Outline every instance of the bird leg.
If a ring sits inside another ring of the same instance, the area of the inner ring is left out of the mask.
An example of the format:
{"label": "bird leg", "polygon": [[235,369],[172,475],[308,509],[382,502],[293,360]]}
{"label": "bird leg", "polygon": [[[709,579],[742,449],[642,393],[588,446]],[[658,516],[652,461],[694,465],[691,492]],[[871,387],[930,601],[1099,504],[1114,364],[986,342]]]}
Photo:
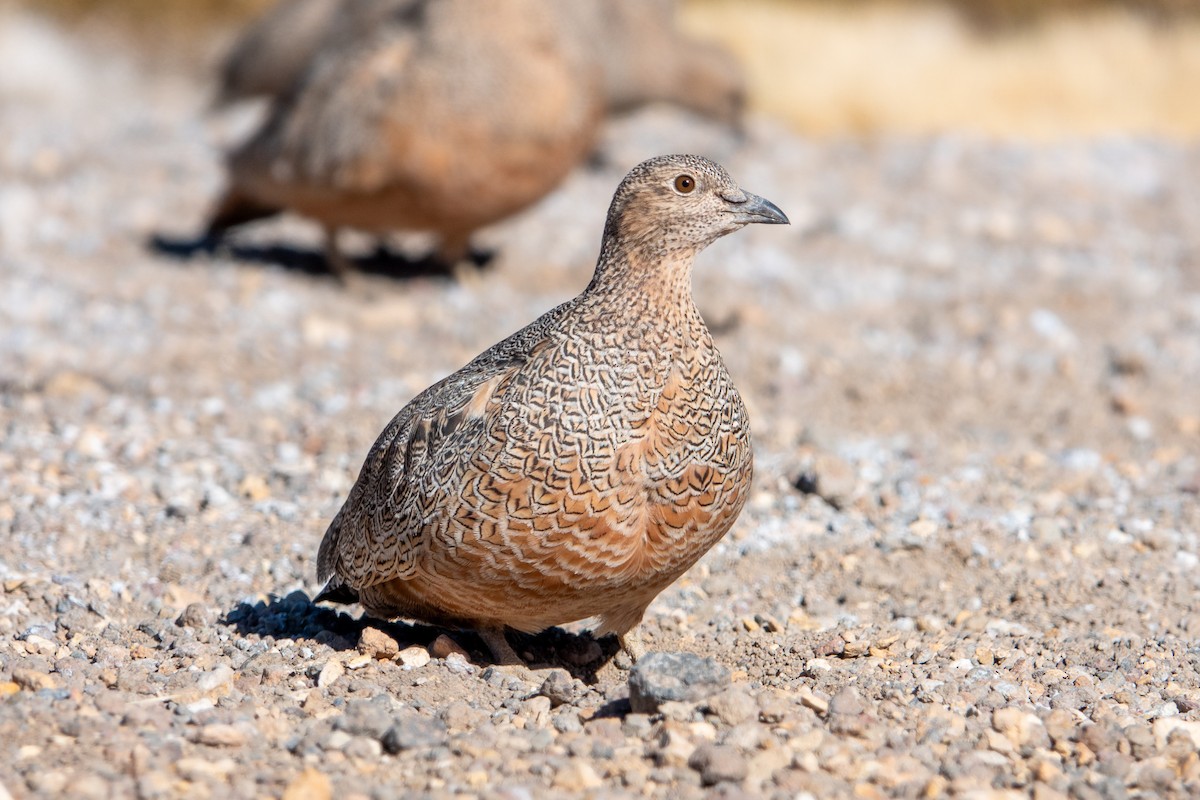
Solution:
{"label": "bird leg", "polygon": [[434,260],[447,268],[456,268],[464,262],[469,262],[470,250],[469,233],[443,233],[438,242],[434,255]]}
{"label": "bird leg", "polygon": [[325,260],[335,278],[343,285],[348,284],[350,277],[354,271],[354,266],[352,262],[341,250],[338,240],[340,229],[335,226],[327,226],[325,230],[325,236],[323,252]]}
{"label": "bird leg", "polygon": [[488,647],[497,666],[526,666],[524,662],[507,641],[502,627],[488,627],[476,629],[479,635]]}
{"label": "bird leg", "polygon": [[443,234],[434,257],[435,261],[449,271],[457,282],[469,288],[478,288],[482,285],[481,274],[482,266],[489,260],[490,256],[476,251],[471,247],[469,233]]}
{"label": "bird leg", "polygon": [[618,641],[623,652],[627,655],[631,662],[631,666],[647,654],[646,647],[643,641],[639,630],[634,628],[618,636]]}
{"label": "bird leg", "polygon": [[632,669],[636,662],[646,654],[646,648],[643,642],[639,631],[635,628],[617,635],[620,650],[611,659],[597,670],[596,678],[605,682],[611,681],[622,682],[627,678],[621,674]]}

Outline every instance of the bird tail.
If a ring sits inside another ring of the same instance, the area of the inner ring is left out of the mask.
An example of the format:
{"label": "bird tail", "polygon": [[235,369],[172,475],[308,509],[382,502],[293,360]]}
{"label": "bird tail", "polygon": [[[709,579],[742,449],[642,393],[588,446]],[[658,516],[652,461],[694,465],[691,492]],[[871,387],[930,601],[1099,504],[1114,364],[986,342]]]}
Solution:
{"label": "bird tail", "polygon": [[334,576],[329,579],[322,590],[318,593],[313,602],[327,601],[342,604],[351,604],[359,601],[359,594],[355,589],[344,583],[340,576]]}

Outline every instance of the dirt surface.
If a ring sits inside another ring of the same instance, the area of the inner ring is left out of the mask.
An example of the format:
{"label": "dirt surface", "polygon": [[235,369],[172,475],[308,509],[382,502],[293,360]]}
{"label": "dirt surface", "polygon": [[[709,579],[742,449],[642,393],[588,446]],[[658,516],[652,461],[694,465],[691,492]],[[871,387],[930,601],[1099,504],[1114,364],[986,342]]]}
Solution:
{"label": "dirt surface", "polygon": [[[485,269],[458,281],[395,258],[369,257],[363,279],[345,290],[320,271],[316,231],[295,218],[263,225],[211,255],[188,246],[220,182],[218,145],[246,126],[246,114],[215,120],[201,114],[208,87],[200,79],[137,69],[116,52],[88,52],[43,30],[54,57],[0,79],[0,758],[0,797],[557,797],[584,792],[599,797],[1154,797],[1200,793],[1200,220],[1200,150],[1151,140],[1111,140],[1037,147],[959,139],[810,142],[757,119],[745,139],[662,108],[611,125],[600,157],[537,207],[482,237],[498,254]],[[729,537],[650,607],[643,628],[651,650],[692,652],[718,662],[708,696],[632,713],[626,672],[602,661],[616,646],[563,630],[515,641],[534,671],[492,669],[474,634],[358,619],[358,610],[313,605],[315,548],[381,426],[418,391],[587,283],[609,196],[627,167],[647,156],[682,149],[713,155],[747,188],[780,204],[793,227],[747,230],[714,245],[698,263],[695,292],[750,410],[758,451],[755,495]],[[395,248],[418,258],[421,241],[403,240]]]}

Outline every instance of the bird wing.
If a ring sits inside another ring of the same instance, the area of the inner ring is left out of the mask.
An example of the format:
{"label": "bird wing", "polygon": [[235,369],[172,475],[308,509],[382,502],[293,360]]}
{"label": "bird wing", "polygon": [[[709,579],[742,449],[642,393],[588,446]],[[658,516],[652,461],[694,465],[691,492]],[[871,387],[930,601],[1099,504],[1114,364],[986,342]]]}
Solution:
{"label": "bird wing", "polygon": [[436,495],[438,475],[459,474],[470,467],[486,440],[507,386],[536,355],[552,329],[576,302],[570,300],[493,347],[455,373],[422,392],[393,418],[371,449],[350,495],[328,528],[318,551],[318,580],[348,585],[357,590],[396,578],[410,578],[416,570],[429,526],[437,524],[438,508],[429,509],[426,495]]}
{"label": "bird wing", "polygon": [[358,192],[376,191],[392,180],[395,167],[380,155],[380,140],[386,133],[389,118],[397,113],[394,106],[402,101],[407,69],[417,38],[410,28],[396,25],[383,28],[351,46],[332,47],[317,54],[294,88],[276,101],[267,120],[254,136],[230,156],[230,165],[236,178],[247,183],[265,182],[285,186],[312,186]]}
{"label": "bird wing", "polygon": [[342,0],[280,0],[258,20],[245,29],[231,48],[220,68],[218,95],[214,104],[216,108],[260,95],[275,97],[285,92],[302,73],[305,65],[316,51],[326,30],[336,19]]}

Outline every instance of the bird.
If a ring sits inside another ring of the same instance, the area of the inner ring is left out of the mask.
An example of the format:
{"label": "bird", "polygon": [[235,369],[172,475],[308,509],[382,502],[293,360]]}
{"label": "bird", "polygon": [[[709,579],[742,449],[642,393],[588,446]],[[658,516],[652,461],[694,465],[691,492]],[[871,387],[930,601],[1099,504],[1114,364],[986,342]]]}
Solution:
{"label": "bird", "polygon": [[[600,64],[608,114],[620,114],[654,102],[668,102],[736,127],[740,125],[745,99],[745,84],[739,65],[724,48],[686,35],[677,27],[678,0],[576,0],[555,4],[548,12],[568,15],[568,22],[584,33],[581,43]],[[276,99],[285,95],[302,77],[307,66],[323,52],[342,49],[389,19],[419,18],[411,13],[422,0],[280,0],[238,37],[220,65],[215,107],[260,97]]]}
{"label": "bird", "polygon": [[338,276],[346,276],[350,267],[337,238],[344,227],[381,235],[394,230],[424,231],[437,235],[437,259],[447,265],[459,264],[470,254],[470,236],[475,230],[522,210],[549,192],[591,151],[604,108],[600,68],[580,42],[583,37],[553,0],[510,0],[482,3],[471,0],[410,0],[375,18],[370,30],[318,55],[297,83],[275,102],[260,129],[227,157],[228,185],[207,225],[204,240],[216,243],[230,228],[291,209],[324,225],[326,258]]}
{"label": "bird", "polygon": [[584,12],[593,14],[597,21],[587,23],[589,28],[601,32],[588,41],[597,46],[597,55],[601,63],[608,114],[612,115],[630,112],[651,103],[665,103],[683,108],[741,131],[746,99],[746,89],[741,67],[733,56],[720,45],[687,35],[677,26],[678,0],[604,0],[598,14],[585,6]]}
{"label": "bird", "polygon": [[[244,100],[262,96],[274,97],[284,94],[299,77],[314,53],[339,36],[347,18],[359,19],[343,12],[344,0],[281,0],[241,32],[219,65],[218,84],[213,106],[219,108]],[[339,34],[331,34],[330,28],[338,28]],[[366,4],[356,3],[355,8],[366,8]]]}
{"label": "bird", "polygon": [[692,154],[653,157],[634,167],[620,183],[610,204],[593,278],[582,292],[491,347],[457,371],[421,392],[390,421],[373,445],[347,498],[324,534],[317,556],[318,601],[359,602],[368,614],[383,619],[403,618],[477,631],[498,665],[523,664],[504,635],[507,630],[531,633],[579,620],[597,620],[596,635],[617,634],[622,651],[634,662],[646,651],[636,630],[650,602],[726,534],[746,503],[754,470],[748,413],[691,295],[694,257],[710,243],[751,223],[787,224],[788,218],[774,203],[743,190],[718,163]]}

